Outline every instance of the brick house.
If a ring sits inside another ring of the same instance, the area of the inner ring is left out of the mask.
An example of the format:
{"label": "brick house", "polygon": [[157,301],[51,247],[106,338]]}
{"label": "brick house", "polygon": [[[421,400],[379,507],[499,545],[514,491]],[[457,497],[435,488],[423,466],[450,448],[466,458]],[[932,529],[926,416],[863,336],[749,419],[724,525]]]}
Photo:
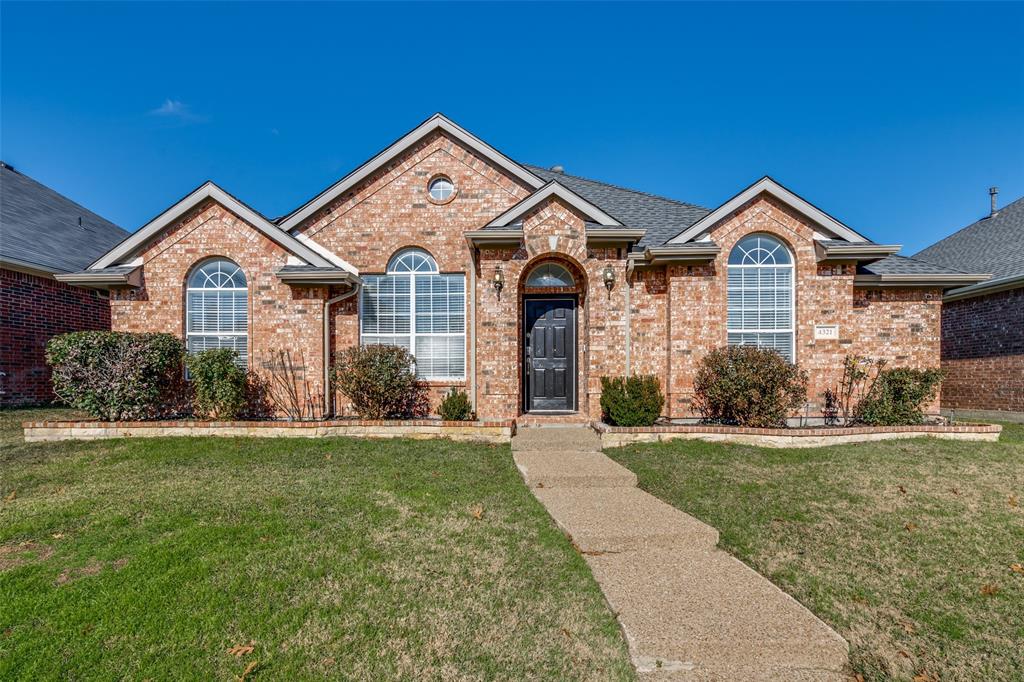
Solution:
{"label": "brick house", "polygon": [[[66,282],[109,289],[114,329],[171,332],[186,338],[191,350],[224,345],[238,349],[245,365],[262,372],[285,350],[296,362],[296,377],[312,397],[323,392],[328,359],[336,350],[358,343],[396,343],[412,350],[418,371],[437,397],[453,386],[467,390],[480,417],[509,418],[528,413],[598,417],[601,376],[656,374],[665,390],[667,417],[690,418],[695,367],[708,350],[733,342],[770,346],[808,370],[811,381],[807,413],[818,415],[821,392],[837,383],[844,354],[859,353],[888,358],[895,364],[930,368],[939,364],[941,298],[945,289],[975,283],[984,278],[894,255],[899,246],[874,243],[766,176],[713,210],[546,169],[519,164],[443,116],[435,115],[285,217],[270,220],[208,181],[80,273],[60,277]],[[344,415],[347,406],[336,396],[325,397],[326,411]]]}
{"label": "brick house", "polygon": [[77,287],[58,281],[54,276],[81,270],[129,234],[123,229],[0,161],[0,406],[41,404],[53,399],[49,370],[44,359],[45,343],[56,334],[77,330],[110,329],[110,310],[106,295],[93,289]]}
{"label": "brick house", "polygon": [[992,274],[991,280],[946,291],[942,311],[942,366],[947,375],[943,385],[942,406],[943,410],[996,412],[995,417],[1024,419],[1024,198],[1020,198],[1001,209],[997,209],[997,188],[991,188],[991,214],[919,252],[915,258],[946,267]]}

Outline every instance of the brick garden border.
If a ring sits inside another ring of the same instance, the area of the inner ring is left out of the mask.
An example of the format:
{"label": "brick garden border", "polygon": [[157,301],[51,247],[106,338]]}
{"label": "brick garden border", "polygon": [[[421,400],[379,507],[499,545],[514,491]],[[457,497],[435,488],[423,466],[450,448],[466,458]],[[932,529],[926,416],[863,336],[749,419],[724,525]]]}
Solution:
{"label": "brick garden border", "polygon": [[616,447],[637,443],[661,442],[679,439],[697,439],[706,441],[735,443],[774,448],[816,447],[886,440],[925,437],[954,440],[997,441],[1002,430],[1000,425],[988,424],[921,425],[876,427],[754,428],[713,425],[658,425],[650,427],[614,427],[601,422],[594,422],[593,427],[600,436],[603,448]]}
{"label": "brick garden border", "polygon": [[454,441],[492,443],[509,443],[515,430],[514,420],[458,422],[434,420],[399,420],[261,421],[211,422],[207,421],[139,421],[109,422],[90,420],[23,422],[25,442],[104,439],[128,437],[208,436],[229,437],[303,437],[307,438],[341,436],[368,438],[404,438],[421,439],[446,438]]}

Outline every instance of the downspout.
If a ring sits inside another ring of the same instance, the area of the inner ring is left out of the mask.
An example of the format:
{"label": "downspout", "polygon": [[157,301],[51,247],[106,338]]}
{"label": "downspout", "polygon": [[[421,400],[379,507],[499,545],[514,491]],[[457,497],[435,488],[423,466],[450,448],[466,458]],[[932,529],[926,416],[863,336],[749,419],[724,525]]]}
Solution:
{"label": "downspout", "polygon": [[471,243],[470,296],[469,331],[470,336],[469,343],[469,379],[470,399],[473,411],[477,412],[477,388],[476,365],[476,301],[477,277],[476,272],[478,251]]}
{"label": "downspout", "polygon": [[324,378],[325,416],[334,416],[334,392],[331,388],[330,375],[330,360],[329,356],[330,344],[330,324],[329,311],[331,305],[354,296],[361,289],[358,283],[353,286],[351,290],[337,296],[325,300],[323,307],[323,350]]}
{"label": "downspout", "polygon": [[631,277],[635,268],[635,263],[629,259],[629,253],[627,249],[626,260],[625,284],[625,374],[627,377],[631,376]]}
{"label": "downspout", "polygon": [[627,267],[624,292],[625,304],[625,374],[627,377],[631,376],[631,292],[630,271]]}

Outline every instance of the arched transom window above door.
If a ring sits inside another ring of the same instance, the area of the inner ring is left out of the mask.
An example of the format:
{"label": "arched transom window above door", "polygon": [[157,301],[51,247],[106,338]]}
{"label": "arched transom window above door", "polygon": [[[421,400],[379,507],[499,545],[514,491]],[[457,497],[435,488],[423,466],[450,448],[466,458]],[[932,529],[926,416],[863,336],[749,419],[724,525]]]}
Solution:
{"label": "arched transom window above door", "polygon": [[396,253],[390,261],[384,275],[363,275],[360,318],[360,338],[363,345],[382,344],[403,346],[415,356],[417,377],[430,380],[460,380],[465,378],[465,274],[441,274],[434,258],[421,249],[409,248]]}
{"label": "arched transom window above door", "polygon": [[193,353],[214,348],[231,348],[238,353],[237,363],[243,368],[247,367],[247,342],[248,320],[247,283],[241,267],[228,259],[216,258],[204,262],[193,270],[187,281],[186,300],[186,337],[188,350]]}
{"label": "arched transom window above door", "polygon": [[753,345],[775,350],[790,362],[795,362],[794,335],[794,273],[793,258],[788,248],[778,238],[763,234],[753,234],[742,239],[733,248],[728,257],[728,296],[727,335],[729,345]]}
{"label": "arched transom window above door", "polygon": [[570,272],[564,267],[556,263],[549,262],[541,264],[534,268],[530,273],[525,284],[530,287],[571,287],[575,286],[575,282]]}

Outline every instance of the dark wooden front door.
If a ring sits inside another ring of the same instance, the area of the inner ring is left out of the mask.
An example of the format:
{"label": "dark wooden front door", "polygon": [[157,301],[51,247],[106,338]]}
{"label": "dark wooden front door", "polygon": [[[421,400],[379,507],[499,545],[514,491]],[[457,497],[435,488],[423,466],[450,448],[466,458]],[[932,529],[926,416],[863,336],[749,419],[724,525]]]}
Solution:
{"label": "dark wooden front door", "polygon": [[525,411],[575,411],[576,365],[576,300],[571,298],[527,298],[524,302],[524,369]]}

